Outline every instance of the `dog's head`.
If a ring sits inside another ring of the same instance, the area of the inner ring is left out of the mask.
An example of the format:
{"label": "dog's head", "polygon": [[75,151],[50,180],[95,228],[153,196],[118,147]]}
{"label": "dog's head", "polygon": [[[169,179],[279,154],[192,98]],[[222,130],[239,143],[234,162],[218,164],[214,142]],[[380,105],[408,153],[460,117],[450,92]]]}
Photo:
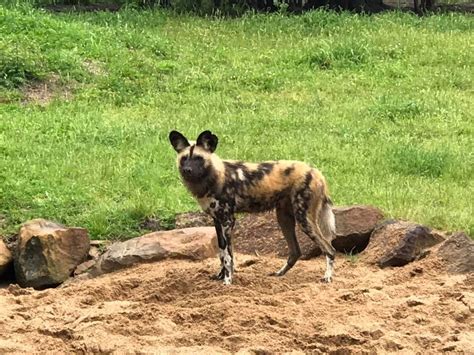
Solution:
{"label": "dog's head", "polygon": [[171,144],[178,154],[177,157],[177,164],[181,175],[184,180],[188,182],[198,182],[205,178],[209,173],[212,167],[212,162],[211,157],[217,146],[218,142],[217,136],[208,131],[202,132],[197,138],[196,143],[192,142],[191,143],[180,133],[176,131],[170,131],[169,138]]}

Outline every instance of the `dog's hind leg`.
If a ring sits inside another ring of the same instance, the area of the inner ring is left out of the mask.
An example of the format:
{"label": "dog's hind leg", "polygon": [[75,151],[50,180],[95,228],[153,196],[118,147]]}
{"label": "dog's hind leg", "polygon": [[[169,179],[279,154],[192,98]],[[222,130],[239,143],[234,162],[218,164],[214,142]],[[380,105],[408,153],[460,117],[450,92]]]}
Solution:
{"label": "dog's hind leg", "polygon": [[301,201],[297,201],[295,215],[296,220],[301,227],[304,233],[311,239],[321,248],[323,253],[326,257],[327,266],[323,281],[331,283],[334,266],[335,250],[330,241],[323,234],[314,218],[320,214],[321,207],[321,203],[318,203],[313,210],[313,213],[309,213],[309,201],[304,201],[304,196],[296,196]]}
{"label": "dog's hind leg", "polygon": [[276,209],[277,219],[288,245],[289,254],[288,259],[285,265],[278,271],[271,275],[278,276],[282,276],[293,267],[301,255],[300,248],[296,237],[295,228],[295,218],[293,214],[290,201],[286,203],[281,203]]}
{"label": "dog's hind leg", "polygon": [[[336,236],[335,216],[332,209],[332,204],[329,198],[325,198],[321,208],[318,214],[318,210],[314,210],[314,212],[312,215],[312,220],[316,222],[320,229],[323,233],[324,240],[328,241],[332,246],[331,242]],[[326,254],[327,265],[325,274],[324,281],[329,282],[331,281],[334,268],[334,255]]]}

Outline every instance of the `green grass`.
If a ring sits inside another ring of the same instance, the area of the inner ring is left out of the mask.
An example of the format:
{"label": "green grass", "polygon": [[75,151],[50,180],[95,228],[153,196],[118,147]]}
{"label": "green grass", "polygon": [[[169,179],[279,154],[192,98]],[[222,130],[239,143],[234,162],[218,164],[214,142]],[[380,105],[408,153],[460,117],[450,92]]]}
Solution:
{"label": "green grass", "polygon": [[359,254],[350,252],[351,253],[345,253],[344,256],[347,261],[353,266],[358,263],[359,259]]}
{"label": "green grass", "polygon": [[[175,165],[175,154],[167,139],[169,130],[178,129],[193,139],[204,129],[210,129],[221,138],[217,153],[224,158],[252,160],[279,159],[302,159],[320,168],[327,177],[335,204],[372,204],[381,207],[389,217],[405,218],[448,230],[464,229],[474,236],[473,203],[473,75],[474,53],[472,46],[474,18],[454,13],[420,18],[409,14],[391,13],[370,16],[316,11],[299,16],[251,15],[232,19],[206,18],[155,11],[138,12],[130,9],[115,13],[51,14],[28,7],[0,7],[0,168],[0,214],[5,215],[0,234],[10,234],[28,218],[42,217],[88,228],[93,238],[126,238],[142,233],[138,225],[147,216],[159,217],[165,224],[172,225],[174,213],[199,209],[180,182]],[[56,96],[46,106],[24,101],[24,85],[54,79]],[[68,100],[62,99],[61,88],[67,88],[74,96]]]}

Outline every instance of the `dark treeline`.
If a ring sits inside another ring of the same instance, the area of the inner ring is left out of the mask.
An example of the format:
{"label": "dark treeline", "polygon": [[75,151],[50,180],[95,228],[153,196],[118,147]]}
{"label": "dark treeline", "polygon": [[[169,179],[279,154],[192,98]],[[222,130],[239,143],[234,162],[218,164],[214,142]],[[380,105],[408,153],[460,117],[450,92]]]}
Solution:
{"label": "dark treeline", "polygon": [[265,12],[285,11],[293,13],[297,13],[317,8],[324,7],[331,9],[336,9],[373,12],[377,12],[387,8],[384,4],[382,0],[288,0],[284,1],[266,0],[37,0],[36,5],[45,6],[58,10],[66,6],[78,6],[93,9],[107,8],[114,9],[124,5],[142,7],[153,7],[158,6],[163,7],[172,8],[178,11],[193,12],[204,14],[229,14],[238,15],[250,10]]}

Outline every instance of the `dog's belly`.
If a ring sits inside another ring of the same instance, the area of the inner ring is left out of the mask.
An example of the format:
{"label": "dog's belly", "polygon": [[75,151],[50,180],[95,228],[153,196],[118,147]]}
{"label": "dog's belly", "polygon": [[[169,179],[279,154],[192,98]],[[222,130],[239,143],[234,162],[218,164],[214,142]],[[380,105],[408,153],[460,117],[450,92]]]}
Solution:
{"label": "dog's belly", "polygon": [[279,191],[269,196],[260,197],[258,196],[237,196],[235,203],[235,212],[245,212],[249,213],[258,212],[263,212],[268,211],[274,209],[277,205],[284,204],[291,204],[287,189],[283,191]]}

